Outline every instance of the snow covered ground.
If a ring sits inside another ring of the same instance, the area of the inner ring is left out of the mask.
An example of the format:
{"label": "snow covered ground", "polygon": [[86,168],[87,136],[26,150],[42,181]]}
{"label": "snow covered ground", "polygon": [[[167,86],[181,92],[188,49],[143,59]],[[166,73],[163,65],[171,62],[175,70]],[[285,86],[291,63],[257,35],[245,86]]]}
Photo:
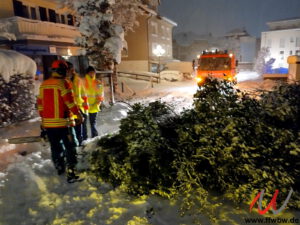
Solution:
{"label": "snow covered ground", "polygon": [[[48,143],[38,143],[19,145],[10,145],[4,140],[10,137],[39,135],[39,119],[37,118],[5,128],[0,128],[0,224],[9,225],[29,225],[34,224],[38,225],[51,224],[55,225],[68,224],[80,225],[91,224],[139,225],[148,224],[166,225],[193,224],[195,220],[199,220],[203,224],[244,224],[244,218],[259,216],[255,213],[249,214],[247,209],[235,209],[226,203],[217,209],[219,223],[210,223],[207,217],[200,215],[196,218],[189,215],[181,217],[176,202],[166,200],[153,196],[132,197],[124,193],[121,188],[113,189],[110,185],[97,182],[83,173],[84,181],[79,183],[68,184],[65,177],[57,175],[50,159],[50,151]],[[154,83],[153,89],[149,82],[121,78],[120,82],[124,82],[125,92],[118,94],[121,101],[127,101],[131,104],[138,101],[146,103],[158,99],[173,104],[178,111],[191,106],[197,87],[195,81],[170,82]],[[117,131],[122,118],[126,117],[129,105],[123,102],[117,102],[114,106],[104,108],[98,117],[98,128],[100,136]],[[79,149],[79,159],[78,170],[87,167],[87,161],[83,156],[92,151],[100,137],[88,140],[90,141],[83,149]],[[250,81],[258,84],[262,81]],[[242,82],[244,89],[248,86]]]}

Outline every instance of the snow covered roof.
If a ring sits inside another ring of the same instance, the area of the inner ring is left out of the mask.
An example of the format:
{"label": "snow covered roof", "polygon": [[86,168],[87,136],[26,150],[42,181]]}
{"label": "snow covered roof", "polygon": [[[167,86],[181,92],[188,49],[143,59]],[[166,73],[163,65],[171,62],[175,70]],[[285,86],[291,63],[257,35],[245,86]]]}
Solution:
{"label": "snow covered roof", "polygon": [[289,18],[291,19],[280,20],[267,22],[267,24],[270,30],[278,30],[287,29],[300,28],[300,18]]}
{"label": "snow covered roof", "polygon": [[225,34],[225,37],[238,36],[249,36],[248,32],[244,29],[246,28],[238,28],[234,29],[230,31]]}
{"label": "snow covered roof", "polygon": [[141,8],[147,12],[155,16],[157,16],[167,22],[174,26],[177,26],[177,23],[168,18],[164,17],[165,16],[160,16],[157,12],[151,9],[145,5],[140,4],[140,8]]}
{"label": "snow covered roof", "polygon": [[162,19],[174,26],[177,26],[177,23],[168,18],[164,17],[161,17]]}

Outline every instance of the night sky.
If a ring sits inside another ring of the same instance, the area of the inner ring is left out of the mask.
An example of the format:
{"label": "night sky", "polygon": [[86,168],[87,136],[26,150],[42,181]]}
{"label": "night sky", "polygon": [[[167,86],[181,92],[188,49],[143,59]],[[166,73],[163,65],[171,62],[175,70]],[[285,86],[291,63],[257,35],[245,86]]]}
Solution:
{"label": "night sky", "polygon": [[169,18],[178,24],[178,27],[174,29],[175,33],[192,31],[200,35],[211,33],[215,36],[221,36],[233,29],[245,27],[249,34],[255,36],[259,37],[262,31],[266,31],[268,29],[265,22],[298,17],[300,18],[300,0],[161,0],[160,14]]}

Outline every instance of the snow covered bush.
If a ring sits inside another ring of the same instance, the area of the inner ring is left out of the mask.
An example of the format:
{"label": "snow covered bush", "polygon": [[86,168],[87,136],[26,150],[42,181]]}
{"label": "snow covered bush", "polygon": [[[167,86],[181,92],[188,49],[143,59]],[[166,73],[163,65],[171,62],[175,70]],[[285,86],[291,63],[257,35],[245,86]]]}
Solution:
{"label": "snow covered bush", "polygon": [[256,59],[255,60],[254,64],[254,68],[253,68],[255,72],[256,72],[260,75],[264,74],[271,67],[275,60],[273,59],[267,60],[270,56],[270,52],[269,48],[264,47],[262,48],[261,48]]}
{"label": "snow covered bush", "polygon": [[35,62],[28,57],[17,52],[8,50],[0,50],[0,104],[1,108],[0,119],[0,127],[5,126],[14,122],[28,119],[33,115],[34,111],[35,104],[34,87],[34,80],[33,80],[36,70],[36,66]]}
{"label": "snow covered bush", "polygon": [[300,205],[299,185],[300,139],[299,115],[300,105],[300,84],[284,85],[269,93],[263,93],[259,99],[255,99],[233,88],[232,84],[226,81],[208,80],[205,84],[199,88],[195,95],[194,108],[177,115],[165,103],[155,102],[145,106],[138,104],[134,105],[126,118],[122,120],[120,130],[118,134],[101,139],[91,158],[91,173],[101,179],[111,183],[116,186],[121,185],[129,193],[139,195],[153,193],[170,198],[183,197],[182,210],[193,210],[197,209],[207,212],[215,205],[208,200],[210,195],[216,195],[225,197],[238,204],[247,203],[262,189],[266,189],[266,196],[271,197],[277,188],[281,193],[277,203],[281,204],[283,198],[292,187],[294,189],[293,197],[288,206],[299,209]]}
{"label": "snow covered bush", "polygon": [[[300,172],[294,162],[299,162],[300,149],[299,128],[286,127],[282,124],[290,124],[290,119],[298,120],[300,105],[288,97],[294,94],[299,94],[300,87],[298,83],[292,88],[286,88],[284,92],[279,93],[275,91],[262,95],[259,101],[235,90],[229,83],[212,80],[199,89],[195,96],[194,109],[184,115],[184,126],[179,130],[180,144],[183,159],[186,159],[186,164],[197,165],[188,172],[195,180],[201,174],[201,182],[207,190],[217,191],[223,193],[230,199],[239,203],[249,200],[260,190],[266,189],[270,198],[276,188],[287,194],[291,187],[296,191],[293,202],[289,206],[300,208],[298,179]],[[276,120],[278,116],[282,121]],[[280,104],[276,103],[281,98]]]}

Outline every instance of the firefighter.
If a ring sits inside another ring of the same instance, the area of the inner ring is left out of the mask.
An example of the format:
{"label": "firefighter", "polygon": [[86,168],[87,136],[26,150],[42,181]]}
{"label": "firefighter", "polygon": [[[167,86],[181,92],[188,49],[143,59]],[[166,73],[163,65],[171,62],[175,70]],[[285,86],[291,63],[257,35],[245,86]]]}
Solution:
{"label": "firefighter", "polygon": [[[89,66],[86,71],[86,73],[84,81],[85,90],[87,95],[88,101],[88,110],[85,111],[89,114],[88,115],[91,129],[91,134],[92,138],[98,136],[98,132],[96,126],[97,126],[96,122],[97,114],[100,110],[100,106],[102,101],[103,101],[103,87],[101,83],[101,82],[96,79],[96,73],[95,69],[91,66]],[[85,141],[88,137],[87,132],[87,119],[86,119],[83,124],[83,138]]]}
{"label": "firefighter", "polygon": [[[75,138],[73,126],[75,125],[72,116],[76,114],[78,123],[82,122],[83,118],[78,107],[75,103],[70,83],[66,79],[67,71],[68,67],[66,62],[62,60],[57,60],[52,63],[52,72],[51,77],[42,83],[39,90],[38,103],[38,107],[39,113],[42,119],[42,125],[45,129],[50,143],[52,160],[57,171],[58,175],[60,175],[64,173],[67,166],[67,181],[70,183],[74,182],[79,179],[75,172],[75,167],[77,162],[76,153],[76,144],[77,140]],[[65,156],[66,158],[66,164],[65,161]]]}
{"label": "firefighter", "polygon": [[[74,98],[76,104],[79,108],[81,113],[82,113],[84,118],[88,118],[85,112],[88,110],[88,106],[87,97],[84,85],[82,80],[78,74],[76,72],[72,63],[68,62],[67,61],[68,67],[68,73],[67,75],[73,90]],[[76,136],[80,146],[82,145],[83,137],[83,123],[82,123],[75,125]]]}

